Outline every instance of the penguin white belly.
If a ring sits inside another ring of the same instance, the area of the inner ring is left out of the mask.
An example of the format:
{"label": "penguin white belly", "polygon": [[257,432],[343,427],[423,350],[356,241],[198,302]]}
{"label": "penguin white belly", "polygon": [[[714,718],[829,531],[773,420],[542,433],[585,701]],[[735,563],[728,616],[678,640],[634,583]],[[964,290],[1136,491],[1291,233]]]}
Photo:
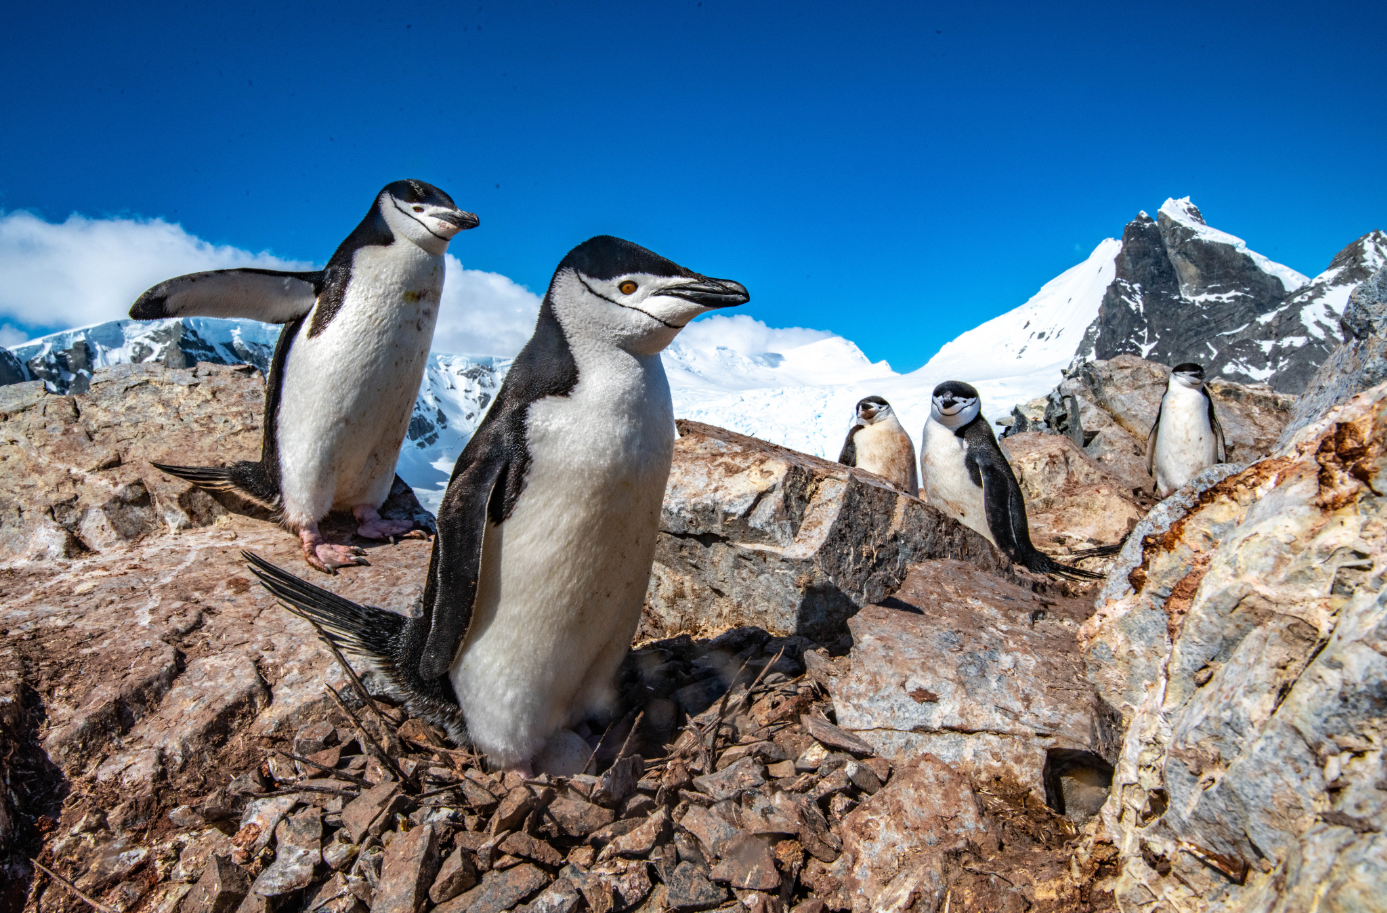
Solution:
{"label": "penguin white belly", "polygon": [[646,592],[674,443],[673,413],[668,386],[658,356],[633,362],[638,371],[587,370],[579,358],[579,382],[568,397],[550,397],[532,404],[527,418],[530,461],[525,487],[510,517],[499,527],[488,525],[484,540],[481,577],[473,619],[462,649],[449,674],[472,740],[494,762],[508,766],[531,758],[554,732],[611,703],[614,676],[635,632]]}
{"label": "penguin white belly", "polygon": [[874,424],[861,427],[853,436],[857,466],[887,478],[899,489],[911,494],[917,494],[914,450],[899,423],[881,421]]}
{"label": "penguin white belly", "polygon": [[922,445],[921,472],[925,500],[984,536],[995,545],[995,540],[988,525],[983,488],[972,481],[965,464],[967,449],[966,441],[944,426],[933,420],[926,422]]}
{"label": "penguin white belly", "polygon": [[1159,492],[1164,497],[1185,486],[1197,473],[1217,463],[1217,441],[1208,419],[1208,404],[1202,392],[1174,384],[1163,397],[1155,457],[1155,474]]}
{"label": "penguin white belly", "polygon": [[305,320],[290,351],[282,380],[277,432],[285,520],[296,525],[317,521],[331,509],[367,505],[379,508],[390,490],[399,453],[412,414],[436,324],[444,276],[444,260],[406,242],[398,242],[388,247],[365,247],[354,256],[351,281],[341,308],[319,335],[309,338],[312,316]]}

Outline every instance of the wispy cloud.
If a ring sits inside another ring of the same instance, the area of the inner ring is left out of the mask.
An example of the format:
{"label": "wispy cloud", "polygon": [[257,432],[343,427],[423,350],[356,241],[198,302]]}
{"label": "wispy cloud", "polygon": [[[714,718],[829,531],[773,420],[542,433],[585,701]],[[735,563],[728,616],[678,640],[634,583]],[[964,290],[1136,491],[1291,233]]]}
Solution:
{"label": "wispy cloud", "polygon": [[[0,345],[13,346],[29,337],[21,328],[64,329],[124,318],[135,299],[150,286],[175,275],[204,270],[245,267],[291,270],[314,270],[314,264],[207,242],[162,219],[90,218],[75,214],[55,224],[23,210],[0,215]],[[541,299],[503,275],[464,268],[457,259],[449,255],[442,307],[433,347],[438,351],[502,355],[515,355],[531,333]]]}
{"label": "wispy cloud", "polygon": [[800,327],[774,328],[746,314],[712,314],[695,320],[681,332],[678,341],[688,347],[700,349],[710,349],[721,346],[748,356],[771,352],[779,352],[833,337],[831,332]]}

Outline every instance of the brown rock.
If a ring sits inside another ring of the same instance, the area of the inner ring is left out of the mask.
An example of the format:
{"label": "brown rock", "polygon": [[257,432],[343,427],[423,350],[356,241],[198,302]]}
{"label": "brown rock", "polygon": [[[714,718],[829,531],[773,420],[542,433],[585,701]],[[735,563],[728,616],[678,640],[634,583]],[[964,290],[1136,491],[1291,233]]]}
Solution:
{"label": "brown rock", "polygon": [[609,807],[616,807],[633,792],[644,768],[644,761],[638,756],[627,756],[616,761],[600,778],[591,796],[593,802]]}
{"label": "brown rock", "polygon": [[417,913],[422,907],[439,866],[437,835],[432,825],[422,825],[397,836],[386,848],[380,879],[376,887],[372,913]]}
{"label": "brown rock", "polygon": [[330,722],[320,720],[308,724],[300,728],[295,735],[294,742],[294,753],[303,756],[311,756],[337,743],[337,735],[335,729]]}
{"label": "brown rock", "polygon": [[585,873],[573,868],[566,868],[562,874],[573,882],[583,894],[593,913],[606,913],[614,909],[629,909],[640,903],[650,892],[652,886],[643,861],[612,860],[594,867]]}
{"label": "brown rock", "polygon": [[354,843],[361,843],[374,823],[387,814],[402,807],[404,802],[397,785],[391,780],[376,785],[348,803],[342,811],[342,823]]}
{"label": "brown rock", "polygon": [[490,823],[490,834],[495,835],[512,830],[524,821],[534,804],[534,794],[526,786],[516,786],[510,790],[500,804]]}
{"label": "brown rock", "polygon": [[560,877],[549,886],[529,903],[517,909],[523,913],[573,913],[583,901],[583,896],[574,883],[565,877]]}
{"label": "brown rock", "polygon": [[250,874],[224,856],[214,856],[206,865],[202,875],[180,907],[181,913],[230,913],[238,907],[250,889],[252,879]]}
{"label": "brown rock", "polygon": [[817,716],[807,714],[801,717],[801,723],[812,737],[828,747],[861,755],[875,754],[872,747],[861,739]]}
{"label": "brown rock", "polygon": [[725,845],[721,860],[710,871],[710,877],[713,881],[726,882],[735,888],[762,891],[770,891],[779,887],[781,878],[776,868],[774,854],[765,839],[748,834],[740,834]]}
{"label": "brown rock", "polygon": [[[1077,625],[1090,611],[1083,602],[1041,597],[956,562],[926,562],[917,566],[890,606],[871,606],[850,620],[855,645],[829,684],[838,720],[845,730],[861,733],[881,754],[902,764],[931,752],[979,781],[1000,778],[1046,801],[1045,771],[1052,752],[1062,752],[1093,769],[1107,768],[1116,758],[1118,717],[1101,702],[1089,680],[1075,637]],[[909,692],[923,687],[937,693],[938,701],[920,703]]]}
{"label": "brown rock", "polygon": [[194,882],[200,878],[210,859],[215,855],[225,856],[229,858],[234,848],[229,838],[214,828],[208,828],[191,839],[180,853],[178,862],[170,876],[176,881]]}
{"label": "brown rock", "polygon": [[755,758],[747,757],[724,769],[714,773],[694,778],[694,785],[699,791],[717,801],[734,798],[743,792],[757,787],[765,783],[764,768]]}
{"label": "brown rock", "polygon": [[547,810],[565,834],[577,837],[584,837],[615,820],[615,811],[577,799],[557,799],[548,806]]}
{"label": "brown rock", "polygon": [[697,839],[709,857],[721,856],[722,852],[740,833],[738,829],[729,824],[720,817],[705,809],[692,805],[679,823],[682,828]]}
{"label": "brown rock", "polygon": [[276,853],[274,861],[256,878],[251,887],[252,892],[266,898],[277,897],[307,887],[312,881],[316,866],[322,861],[321,848],[322,826],[319,808],[307,808],[292,817],[281,821],[275,829]]}
{"label": "brown rock", "polygon": [[728,898],[727,889],[712,883],[698,866],[689,862],[682,862],[676,866],[666,882],[667,891],[666,898],[670,909],[676,911],[705,909],[722,903]]}
{"label": "brown rock", "polygon": [[916,498],[898,492],[879,477],[713,426],[682,420],[665,499],[643,630],[651,637],[698,634],[739,625],[752,625],[782,636],[798,634],[821,640],[841,638],[843,621],[861,606],[884,598],[903,580],[910,563],[927,558],[958,558],[986,572],[1009,575],[1009,562],[981,537]]}
{"label": "brown rock", "polygon": [[666,838],[669,824],[669,815],[667,810],[662,807],[651,816],[628,833],[612,840],[600,856],[605,859],[614,856],[643,857],[649,854],[659,842]]}
{"label": "brown rock", "polygon": [[429,891],[429,899],[437,905],[450,900],[475,886],[478,881],[478,875],[469,851],[460,845],[442,864],[432,886]]}
{"label": "brown rock", "polygon": [[518,857],[530,859],[547,866],[556,867],[562,864],[564,858],[549,845],[523,832],[516,832],[508,835],[497,847],[501,852]]}
{"label": "brown rock", "polygon": [[514,908],[518,903],[547,885],[551,879],[541,870],[532,864],[526,863],[505,870],[488,872],[477,887],[453,899],[434,908],[435,913],[503,913]]}
{"label": "brown rock", "polygon": [[305,913],[367,913],[367,908],[360,898],[355,895],[349,886],[347,877],[339,872],[332,875],[310,899],[304,908]]}
{"label": "brown rock", "polygon": [[878,898],[893,878],[917,862],[918,857],[961,846],[984,835],[985,829],[974,794],[967,780],[937,758],[925,754],[917,767],[899,767],[889,786],[866,800],[843,821],[843,851],[848,872],[843,889],[855,913],[865,913],[877,909]]}
{"label": "brown rock", "polygon": [[1138,504],[1131,485],[1107,472],[1068,436],[1032,432],[1005,437],[1000,442],[1015,473],[1024,498],[1031,538],[1038,549],[1052,553],[1068,550],[1116,544],[1124,538],[1146,512]]}

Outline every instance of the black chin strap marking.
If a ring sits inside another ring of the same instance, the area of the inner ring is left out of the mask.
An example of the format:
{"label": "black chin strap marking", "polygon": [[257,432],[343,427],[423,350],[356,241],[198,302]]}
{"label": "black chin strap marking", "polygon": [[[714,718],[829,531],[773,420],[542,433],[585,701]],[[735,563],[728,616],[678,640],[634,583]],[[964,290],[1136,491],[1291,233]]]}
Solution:
{"label": "black chin strap marking", "polygon": [[635,311],[649,317],[667,327],[678,330],[683,328],[687,325],[678,325],[670,323],[642,309],[632,306],[623,304],[598,292],[587,283],[581,273],[574,269],[573,273],[590,293],[619,307]]}

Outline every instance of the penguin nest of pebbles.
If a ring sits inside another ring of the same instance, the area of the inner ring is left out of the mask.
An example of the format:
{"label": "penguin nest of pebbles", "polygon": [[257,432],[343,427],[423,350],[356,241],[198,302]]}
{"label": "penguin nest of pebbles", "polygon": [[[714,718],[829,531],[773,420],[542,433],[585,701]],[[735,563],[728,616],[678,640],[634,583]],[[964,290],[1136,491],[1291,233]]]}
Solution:
{"label": "penguin nest of pebbles", "polygon": [[[773,638],[758,629],[740,628],[703,642],[685,636],[638,646],[627,658],[620,680],[622,706],[593,751],[587,773],[566,777],[490,773],[474,753],[450,747],[439,730],[368,692],[359,680],[341,694],[326,686],[333,710],[267,751],[259,767],[244,771],[199,801],[167,813],[176,831],[152,848],[142,878],[132,878],[97,901],[55,872],[39,876],[62,882],[45,891],[45,910],[53,892],[70,892],[104,913],[263,913],[292,910],[308,913],[475,913],[651,910],[817,911],[847,908],[842,830],[845,816],[891,781],[893,766],[863,741],[833,724],[832,704],[805,665],[805,638]],[[955,909],[1002,909],[1008,890],[1048,865],[1067,876],[1078,836],[1071,822],[1022,797],[993,795],[982,787],[977,796],[991,830],[983,845],[967,841],[947,852],[947,874]],[[1102,874],[1106,856],[1089,849],[1087,878]]]}

